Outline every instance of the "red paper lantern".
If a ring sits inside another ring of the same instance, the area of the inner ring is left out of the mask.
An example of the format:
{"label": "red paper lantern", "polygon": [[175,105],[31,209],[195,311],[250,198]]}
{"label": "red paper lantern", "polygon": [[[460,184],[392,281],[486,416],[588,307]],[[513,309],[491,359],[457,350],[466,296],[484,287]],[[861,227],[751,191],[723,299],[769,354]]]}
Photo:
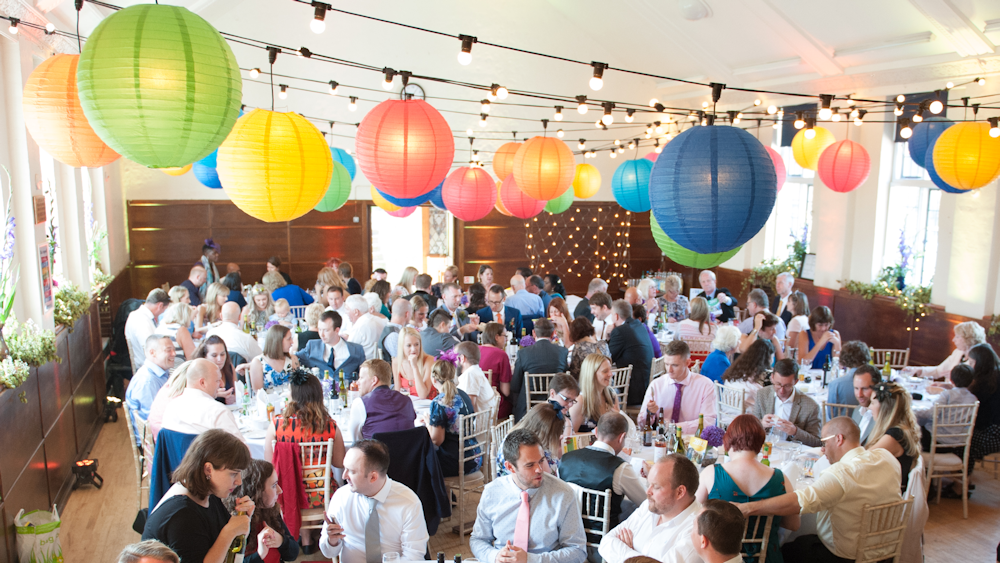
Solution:
{"label": "red paper lantern", "polygon": [[817,172],[824,185],[836,192],[845,193],[855,190],[868,178],[870,170],[870,157],[865,148],[858,143],[848,140],[842,140],[834,143],[824,150],[818,161]]}
{"label": "red paper lantern", "polygon": [[786,180],[787,172],[782,156],[777,151],[770,147],[765,145],[764,147],[773,161],[775,168],[777,179],[777,192],[780,192]]}
{"label": "red paper lantern", "polygon": [[446,208],[458,219],[464,221],[475,221],[486,217],[495,206],[497,196],[494,182],[486,170],[480,167],[460,167],[451,173],[445,181],[442,188],[442,198]]}
{"label": "red paper lantern", "polygon": [[527,219],[538,215],[545,207],[547,201],[543,200],[537,200],[530,197],[521,190],[516,182],[513,173],[504,179],[501,186],[499,196],[504,208],[512,215],[521,219]]}
{"label": "red paper lantern", "polygon": [[497,196],[496,200],[495,209],[502,214],[509,217],[513,215],[504,207],[504,206],[502,201],[500,197],[500,193],[502,182],[498,180],[496,183],[496,190]]}
{"label": "red paper lantern", "polygon": [[523,144],[518,150],[514,159],[512,172],[519,188],[532,199],[546,201],[557,198],[570,188],[575,174],[575,158],[569,147],[562,141],[557,138],[536,136]]}
{"label": "red paper lantern", "polygon": [[450,126],[437,110],[422,100],[386,100],[367,113],[358,127],[356,135],[356,153],[358,164],[368,180],[389,196],[406,199],[416,198],[433,190],[444,180],[450,170],[454,155],[454,142]]}
{"label": "red paper lantern", "polygon": [[389,216],[400,218],[407,217],[413,213],[419,206],[412,206],[410,207],[404,207],[397,210],[388,212]]}
{"label": "red paper lantern", "polygon": [[494,154],[492,164],[494,172],[498,178],[505,178],[512,173],[514,158],[518,150],[522,145],[522,143],[516,142],[508,142],[500,147]]}

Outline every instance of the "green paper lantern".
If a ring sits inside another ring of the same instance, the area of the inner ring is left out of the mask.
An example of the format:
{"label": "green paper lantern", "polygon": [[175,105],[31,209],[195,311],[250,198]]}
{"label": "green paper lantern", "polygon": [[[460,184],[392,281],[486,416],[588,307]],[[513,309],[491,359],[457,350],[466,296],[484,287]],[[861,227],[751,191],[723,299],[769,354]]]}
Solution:
{"label": "green paper lantern", "polygon": [[89,37],[81,54],[77,72],[77,82],[81,105],[89,123],[104,142],[126,158],[151,168],[181,167],[208,156],[224,141],[239,116],[242,94],[242,80],[235,56],[224,38],[204,19],[182,7],[151,4],[141,4],[120,10],[103,20]]}
{"label": "green paper lantern", "polygon": [[707,269],[716,267],[732,257],[743,247],[741,246],[725,252],[708,254],[700,254],[684,248],[672,240],[660,227],[652,213],[650,213],[650,226],[654,240],[658,246],[668,258],[681,265],[698,269]]}
{"label": "green paper lantern", "polygon": [[351,178],[348,169],[342,164],[334,160],[332,178],[328,189],[320,202],[316,205],[315,210],[323,212],[331,212],[336,210],[343,206],[349,198],[351,191]]}
{"label": "green paper lantern", "polygon": [[544,209],[546,211],[553,214],[561,214],[570,208],[573,203],[575,194],[574,190],[571,189],[564,192],[563,194],[556,198],[548,201]]}

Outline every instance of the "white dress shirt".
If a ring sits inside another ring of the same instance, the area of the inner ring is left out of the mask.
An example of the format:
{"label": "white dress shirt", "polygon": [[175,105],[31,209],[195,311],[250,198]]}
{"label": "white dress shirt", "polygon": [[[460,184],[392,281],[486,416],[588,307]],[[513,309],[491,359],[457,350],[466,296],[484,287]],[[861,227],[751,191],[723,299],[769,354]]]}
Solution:
{"label": "white dress shirt", "polygon": [[241,441],[246,442],[231,411],[202,390],[193,388],[186,388],[182,394],[169,402],[164,412],[162,428],[182,433],[198,435],[210,429],[219,429],[224,430],[238,437]]}
{"label": "white dress shirt", "polygon": [[[638,506],[646,500],[646,491],[644,486],[630,463],[626,462],[619,465],[613,474],[612,487],[613,493],[626,496],[631,502]],[[609,445],[601,441],[597,441],[588,448],[604,451],[615,456],[614,449]]]}
{"label": "white dress shirt", "polygon": [[362,430],[367,418],[366,408],[360,395],[352,402],[350,410],[350,418],[348,423],[347,434],[345,438],[345,447],[347,439],[351,439],[352,443],[357,442],[363,439]]}
{"label": "white dress shirt", "polygon": [[133,373],[137,372],[138,368],[145,363],[145,345],[147,338],[156,331],[155,318],[151,310],[144,304],[128,315],[126,323],[125,332]]}
{"label": "white dress shirt", "polygon": [[458,383],[457,387],[468,394],[476,396],[475,405],[475,411],[478,412],[489,410],[496,399],[493,389],[479,365],[477,364],[465,370],[459,377]]}
{"label": "white dress shirt", "polygon": [[339,369],[342,364],[349,358],[350,352],[344,338],[339,338],[337,344],[331,347],[329,344],[324,343],[324,354],[323,361],[329,360],[331,349],[334,353],[334,361],[333,366],[335,370]]}
{"label": "white dress shirt", "polygon": [[867,407],[859,406],[857,411],[861,412],[861,420],[859,424],[860,436],[865,436],[866,429],[871,425],[873,420],[873,416],[871,412]]}
{"label": "white dress shirt", "polygon": [[340,308],[335,310],[329,307],[328,310],[335,311],[341,316],[342,322],[340,332],[341,336],[345,338],[350,335],[353,324],[348,315],[348,311],[345,305]]}
{"label": "white dress shirt", "polygon": [[378,340],[387,321],[375,316],[370,313],[365,313],[359,317],[352,327],[348,340],[353,343],[359,344],[364,348],[366,360],[381,359],[378,350]]}
{"label": "white dress shirt", "polygon": [[[665,522],[658,524],[660,516],[648,511],[648,499],[640,505],[629,518],[602,538],[599,548],[599,553],[607,563],[622,563],[629,558],[637,556],[648,556],[662,563],[701,563],[702,559],[696,553],[691,538],[691,533],[697,516],[702,507],[695,499],[690,506],[673,518]],[[629,548],[626,544],[617,538],[616,531],[624,527],[633,533],[633,548]]]}
{"label": "white dress shirt", "polygon": [[[376,509],[379,519],[381,553],[399,552],[401,561],[423,561],[429,538],[420,500],[413,491],[401,483],[386,478],[386,483],[374,497],[378,502]],[[331,498],[326,515],[343,527],[345,537],[335,546],[329,545],[329,536],[325,526],[321,532],[320,547],[323,555],[332,559],[341,556],[341,563],[366,563],[365,530],[370,511],[369,497],[351,491],[349,486],[339,487]]]}
{"label": "white dress shirt", "polygon": [[774,404],[774,413],[777,417],[787,421],[791,421],[791,412],[794,401],[796,391],[793,387],[792,391],[787,400],[782,401],[777,393],[775,393]]}
{"label": "white dress shirt", "polygon": [[216,335],[220,337],[225,342],[228,353],[235,353],[241,355],[247,362],[263,353],[256,339],[239,329],[236,324],[229,322],[222,322],[220,325],[211,329],[206,333],[206,337]]}

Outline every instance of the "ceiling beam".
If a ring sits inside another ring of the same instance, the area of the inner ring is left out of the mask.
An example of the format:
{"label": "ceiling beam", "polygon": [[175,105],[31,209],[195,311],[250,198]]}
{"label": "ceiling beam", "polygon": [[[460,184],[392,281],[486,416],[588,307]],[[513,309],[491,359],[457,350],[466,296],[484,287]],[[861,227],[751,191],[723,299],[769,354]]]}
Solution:
{"label": "ceiling beam", "polygon": [[756,65],[749,66],[738,68],[733,70],[733,74],[738,76],[762,72],[766,72],[796,67],[803,63],[801,57],[795,57],[793,58]]}
{"label": "ceiling beam", "polygon": [[932,33],[928,31],[889,39],[872,43],[863,44],[850,47],[839,48],[835,50],[834,56],[838,57],[909,45],[930,42],[936,38]]}
{"label": "ceiling beam", "polygon": [[949,0],[910,0],[911,4],[918,10],[939,33],[941,37],[951,45],[962,57],[995,53],[996,46]]}
{"label": "ceiling beam", "polygon": [[834,58],[831,52],[826,48],[815,38],[797,25],[785,14],[776,7],[768,0],[744,0],[743,4],[750,11],[760,18],[762,22],[774,31],[774,36],[783,40],[792,47],[798,56],[818,73],[823,76],[841,75],[845,70]]}

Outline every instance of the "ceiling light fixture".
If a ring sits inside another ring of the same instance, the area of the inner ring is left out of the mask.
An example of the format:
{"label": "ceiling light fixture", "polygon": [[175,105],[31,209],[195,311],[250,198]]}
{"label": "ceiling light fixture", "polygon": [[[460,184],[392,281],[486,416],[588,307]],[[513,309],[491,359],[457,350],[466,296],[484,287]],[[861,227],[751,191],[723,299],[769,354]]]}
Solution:
{"label": "ceiling light fixture", "polygon": [[326,29],[325,18],[326,12],[330,9],[330,5],[322,2],[314,1],[310,4],[314,7],[314,18],[310,23],[310,28],[314,33],[319,34],[323,33]]}
{"label": "ceiling light fixture", "polygon": [[587,98],[585,95],[579,95],[575,97],[578,102],[577,110],[579,114],[583,115],[587,113],[588,109],[586,102]]}
{"label": "ceiling light fixture", "polygon": [[463,65],[469,65],[472,59],[471,52],[473,43],[477,42],[477,38],[473,36],[463,34],[458,36],[461,42],[461,49],[458,55],[458,62]]}
{"label": "ceiling light fixture", "polygon": [[607,65],[597,61],[590,63],[594,70],[593,75],[589,83],[591,89],[598,92],[603,86],[603,73]]}
{"label": "ceiling light fixture", "polygon": [[563,106],[558,106],[558,104],[555,108],[554,120],[557,121],[562,121],[563,119],[563,113],[562,115]]}

